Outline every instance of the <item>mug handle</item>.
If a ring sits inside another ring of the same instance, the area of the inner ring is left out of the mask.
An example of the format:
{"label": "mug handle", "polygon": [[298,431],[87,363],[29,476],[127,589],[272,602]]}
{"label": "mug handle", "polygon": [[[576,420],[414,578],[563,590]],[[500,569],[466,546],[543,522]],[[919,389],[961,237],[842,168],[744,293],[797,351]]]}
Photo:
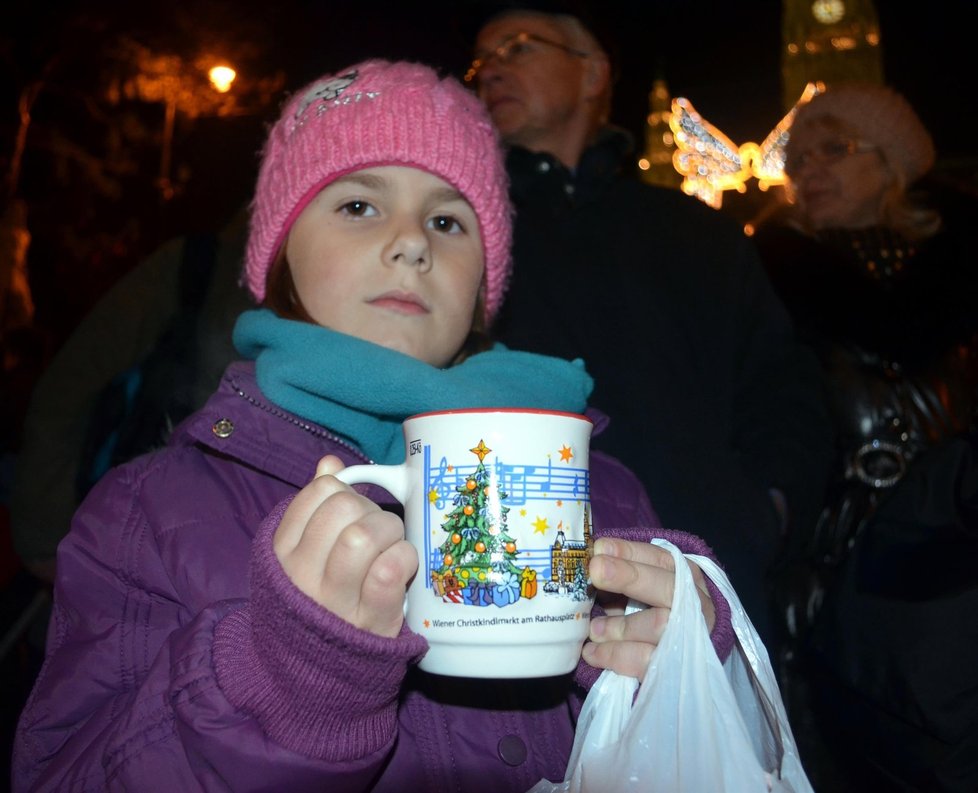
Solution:
{"label": "mug handle", "polygon": [[409,470],[407,464],[387,465],[364,464],[351,466],[340,471],[334,475],[339,480],[349,485],[358,484],[373,484],[384,488],[402,504],[405,504],[409,494]]}

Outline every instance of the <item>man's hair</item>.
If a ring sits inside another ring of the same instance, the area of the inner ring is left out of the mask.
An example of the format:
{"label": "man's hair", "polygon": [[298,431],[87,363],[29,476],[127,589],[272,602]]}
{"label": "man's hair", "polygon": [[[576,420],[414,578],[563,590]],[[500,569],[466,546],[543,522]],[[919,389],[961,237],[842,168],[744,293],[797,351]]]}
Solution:
{"label": "man's hair", "polygon": [[[609,75],[611,70],[611,60],[607,51],[597,37],[578,17],[568,14],[553,14],[549,16],[564,30],[568,40],[568,45],[597,57],[605,59],[609,64]],[[595,100],[594,107],[593,120],[596,128],[600,128],[608,123],[611,111],[613,78],[610,76],[602,92]]]}

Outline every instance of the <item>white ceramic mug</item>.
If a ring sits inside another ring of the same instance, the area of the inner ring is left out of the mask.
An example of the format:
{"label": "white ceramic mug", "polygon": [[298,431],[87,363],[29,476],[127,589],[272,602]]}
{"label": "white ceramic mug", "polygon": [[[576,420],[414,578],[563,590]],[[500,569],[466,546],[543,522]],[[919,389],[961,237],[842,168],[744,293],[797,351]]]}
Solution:
{"label": "white ceramic mug", "polygon": [[383,487],[404,505],[406,539],[418,550],[420,565],[404,602],[408,627],[428,639],[430,649],[419,664],[423,670],[446,675],[482,678],[530,678],[565,674],[576,668],[588,630],[593,597],[587,566],[592,550],[590,503],[589,446],[592,422],[583,415],[531,409],[486,408],[432,412],[409,417],[403,424],[407,456],[403,465],[354,465],[337,474],[346,483],[372,483]]}

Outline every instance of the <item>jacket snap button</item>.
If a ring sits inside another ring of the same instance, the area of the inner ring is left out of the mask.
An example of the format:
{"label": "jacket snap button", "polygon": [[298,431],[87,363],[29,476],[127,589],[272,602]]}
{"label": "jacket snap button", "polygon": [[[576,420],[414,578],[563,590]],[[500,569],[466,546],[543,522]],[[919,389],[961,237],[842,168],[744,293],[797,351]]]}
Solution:
{"label": "jacket snap button", "polygon": [[233,422],[226,418],[216,421],[212,428],[213,433],[219,438],[224,439],[230,436],[234,430]]}
{"label": "jacket snap button", "polygon": [[509,766],[518,766],[525,762],[527,755],[527,750],[524,742],[518,735],[506,735],[498,742],[498,753],[500,758]]}

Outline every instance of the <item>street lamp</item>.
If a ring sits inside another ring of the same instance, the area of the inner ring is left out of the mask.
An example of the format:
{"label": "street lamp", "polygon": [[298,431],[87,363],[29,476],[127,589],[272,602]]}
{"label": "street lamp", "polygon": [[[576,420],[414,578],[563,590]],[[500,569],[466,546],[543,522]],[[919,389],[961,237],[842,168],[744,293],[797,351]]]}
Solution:
{"label": "street lamp", "polygon": [[[160,169],[157,182],[164,202],[173,198],[175,189],[170,177],[172,162],[172,148],[175,123],[178,111],[191,119],[209,113],[221,115],[234,100],[228,94],[236,77],[235,70],[223,62],[207,67],[207,60],[214,64],[214,58],[200,58],[191,68],[177,55],[156,55],[140,45],[135,45],[136,76],[126,85],[126,93],[145,101],[163,103],[164,117]],[[206,86],[203,78],[205,73],[208,79]]]}
{"label": "street lamp", "polygon": [[[165,113],[160,173],[158,182],[163,200],[168,201],[174,196],[175,190],[170,178],[172,154],[172,142],[178,103],[184,94],[181,82],[183,78],[178,75],[173,83],[169,82],[167,76],[163,78],[165,105]],[[229,92],[236,77],[236,70],[224,64],[219,64],[210,68],[207,73],[210,86],[221,95]],[[200,109],[198,101],[201,97],[192,90],[193,108],[190,112],[197,116]]]}
{"label": "street lamp", "polygon": [[165,112],[160,170],[158,181],[163,201],[169,201],[173,196],[175,191],[169,176],[171,170],[172,142],[176,113],[176,97],[173,93],[165,96]]}
{"label": "street lamp", "polygon": [[223,64],[213,66],[208,72],[210,82],[214,89],[220,93],[225,93],[229,91],[237,75],[235,69]]}

